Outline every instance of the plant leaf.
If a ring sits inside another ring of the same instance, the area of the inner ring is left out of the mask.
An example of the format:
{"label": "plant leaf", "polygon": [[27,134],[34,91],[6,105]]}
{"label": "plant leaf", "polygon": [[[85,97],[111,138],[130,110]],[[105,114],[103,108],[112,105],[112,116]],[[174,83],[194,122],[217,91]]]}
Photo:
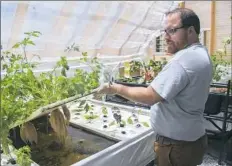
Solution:
{"label": "plant leaf", "polygon": [[126,125],[126,121],[125,120],[121,120],[121,121],[124,125],[125,126]]}
{"label": "plant leaf", "polygon": [[87,113],[90,109],[90,107],[88,103],[86,103],[84,107],[84,109],[86,112]]}
{"label": "plant leaf", "polygon": [[115,120],[113,121],[108,125],[111,126],[115,125]]}
{"label": "plant leaf", "polygon": [[18,48],[19,47],[21,43],[19,42],[15,44],[12,48]]}
{"label": "plant leaf", "polygon": [[138,111],[138,114],[141,114],[142,112],[142,110],[140,108]]}
{"label": "plant leaf", "polygon": [[78,107],[79,107],[83,106],[86,102],[86,100],[81,100],[81,101]]}
{"label": "plant leaf", "polygon": [[141,122],[145,127],[149,127],[149,124],[146,122]]}
{"label": "plant leaf", "polygon": [[102,113],[105,115],[109,114],[108,113],[107,109],[104,105],[102,108]]}
{"label": "plant leaf", "polygon": [[30,40],[26,43],[33,45],[34,45],[36,44],[32,41]]}
{"label": "plant leaf", "polygon": [[85,119],[94,119],[98,118],[98,115],[84,115]]}
{"label": "plant leaf", "polygon": [[129,124],[133,124],[133,122],[130,116],[127,120],[128,125]]}

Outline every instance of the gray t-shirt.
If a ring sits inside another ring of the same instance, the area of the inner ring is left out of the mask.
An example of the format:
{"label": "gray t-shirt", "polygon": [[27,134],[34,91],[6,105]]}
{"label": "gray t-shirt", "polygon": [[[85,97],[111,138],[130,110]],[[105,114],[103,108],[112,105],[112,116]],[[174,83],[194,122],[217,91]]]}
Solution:
{"label": "gray t-shirt", "polygon": [[199,44],[195,44],[177,52],[174,56],[153,81],[151,84],[152,88],[162,97],[166,100],[153,105],[151,108],[151,123],[154,130],[157,134],[171,138],[177,140],[192,141],[196,140],[205,134],[204,119],[203,114],[205,106],[206,101],[208,96],[210,84],[212,79],[212,65],[206,48]]}

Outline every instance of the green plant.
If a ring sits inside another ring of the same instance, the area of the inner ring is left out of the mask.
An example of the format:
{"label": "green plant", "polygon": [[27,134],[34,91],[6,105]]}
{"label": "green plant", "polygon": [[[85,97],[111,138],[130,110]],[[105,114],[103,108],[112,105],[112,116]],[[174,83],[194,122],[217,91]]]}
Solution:
{"label": "green plant", "polygon": [[145,127],[149,127],[149,124],[146,122],[141,122]]}
{"label": "green plant", "polygon": [[106,107],[105,106],[102,106],[101,110],[102,108],[102,113],[105,115],[109,114],[108,113],[108,111]]}
{"label": "green plant", "polygon": [[[89,58],[86,52],[82,53],[81,63],[89,62],[92,70],[88,73],[81,69],[77,69],[74,77],[67,77],[66,72],[70,69],[66,57],[61,57],[60,61],[58,61],[55,67],[49,72],[44,72],[37,76],[33,72],[38,63],[32,63],[27,58],[26,51],[27,45],[35,45],[32,38],[38,37],[42,34],[36,30],[32,32],[25,32],[25,38],[20,42],[16,43],[10,51],[2,51],[1,58],[1,70],[5,72],[5,74],[1,80],[1,107],[0,116],[1,124],[0,135],[3,150],[5,154],[9,154],[9,147],[12,143],[8,136],[9,130],[17,124],[23,124],[28,117],[36,110],[41,107],[72,96],[89,92],[99,85],[99,81],[100,66],[97,57]],[[61,68],[61,74],[57,76],[56,71]],[[22,53],[17,52],[20,48],[24,49]],[[20,158],[20,154],[26,155],[28,153],[18,153]],[[75,46],[72,46],[71,49],[77,50]]]}
{"label": "green plant", "polygon": [[62,56],[60,60],[61,61],[58,61],[54,69],[53,70],[53,71],[57,70],[55,69],[61,67],[61,75],[65,76],[66,78],[67,76],[66,71],[70,69],[69,68],[68,64],[67,59],[65,56]]}
{"label": "green plant", "polygon": [[150,60],[147,66],[147,68],[148,68],[154,72],[157,73],[161,71],[162,69],[162,63],[160,61],[156,61]]}
{"label": "green plant", "polygon": [[140,71],[141,66],[142,68],[142,63],[138,61],[133,60],[131,61],[130,62],[130,72],[133,72]]}
{"label": "green plant", "polygon": [[99,117],[98,115],[91,114],[89,115],[84,115],[85,119],[90,120],[91,120],[95,119]]}
{"label": "green plant", "polygon": [[228,56],[227,51],[227,47],[230,46],[231,42],[231,37],[227,37],[229,38],[226,38],[222,41],[223,45],[223,49],[218,49],[215,53],[211,55],[211,60],[213,64],[213,80],[219,81],[223,75],[228,74],[228,73],[219,67],[220,65],[224,66],[228,66],[231,65],[231,62],[225,59]]}
{"label": "green plant", "polygon": [[80,58],[80,62],[88,65],[91,69],[91,71],[89,72],[82,69],[76,69],[74,76],[71,80],[72,84],[70,88],[70,93],[75,92],[75,90],[79,90],[77,91],[81,94],[89,92],[93,89],[98,87],[100,85],[99,82],[100,77],[101,65],[97,58],[98,57],[89,58],[86,52],[83,52],[82,54],[82,58]]}
{"label": "green plant", "polygon": [[93,104],[89,104],[86,100],[82,100],[79,104],[78,109],[77,108],[78,112],[85,111],[85,113],[87,113],[92,110],[94,109],[94,105]]}
{"label": "green plant", "polygon": [[38,108],[43,101],[40,96],[41,94],[38,89],[38,82],[36,78],[33,73],[33,70],[36,65],[37,64],[29,63],[26,57],[26,46],[30,45],[34,45],[34,44],[31,38],[34,37],[38,37],[41,33],[34,31],[29,33],[25,33],[26,37],[24,38],[22,42],[19,42],[14,45],[13,48],[14,49],[21,47],[23,48],[23,54],[14,53],[13,51],[6,51],[2,52],[1,60],[2,68],[6,73],[3,77],[1,81],[1,108],[0,117],[2,126],[0,132],[2,143],[4,153],[9,154],[9,146],[11,142],[8,138],[8,134],[11,127],[16,123],[20,124],[37,108]]}
{"label": "green plant", "polygon": [[27,32],[23,33],[27,36],[20,42],[17,42],[13,47],[13,48],[17,48],[22,47],[24,54],[24,58],[26,61],[27,62],[28,62],[26,52],[26,47],[29,45],[35,45],[35,43],[30,39],[33,37],[38,37],[42,34],[38,31],[33,31],[31,32]]}
{"label": "green plant", "polygon": [[125,126],[126,125],[126,121],[125,120],[121,120],[121,123]]}
{"label": "green plant", "polygon": [[30,156],[31,151],[29,146],[25,146],[16,151],[17,161],[15,162],[19,165],[24,166],[30,166],[33,161],[31,159],[31,154]]}
{"label": "green plant", "polygon": [[84,108],[85,112],[84,117],[85,119],[90,120],[89,123],[91,123],[91,119],[92,120],[95,119],[99,117],[98,115],[94,114],[94,112],[90,110],[94,110],[94,105],[93,104],[85,103]]}
{"label": "green plant", "polygon": [[91,105],[87,103],[86,103],[84,107],[85,113],[87,113],[91,110],[93,110],[94,106],[95,105]]}
{"label": "green plant", "polygon": [[71,46],[67,46],[65,50],[65,52],[69,52],[73,50],[74,51],[80,52],[79,51],[79,47],[77,45],[76,46],[74,42]]}
{"label": "green plant", "polygon": [[127,122],[129,124],[133,124],[133,122],[131,118],[131,117],[132,116],[128,117]]}
{"label": "green plant", "polygon": [[115,120],[113,121],[108,125],[111,126],[112,126],[116,124],[116,121]]}

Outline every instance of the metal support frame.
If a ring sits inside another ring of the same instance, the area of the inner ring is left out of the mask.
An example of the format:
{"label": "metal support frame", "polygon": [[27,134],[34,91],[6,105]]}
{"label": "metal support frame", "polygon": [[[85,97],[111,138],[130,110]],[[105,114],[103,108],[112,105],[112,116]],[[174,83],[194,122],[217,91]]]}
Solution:
{"label": "metal support frame", "polygon": [[[225,145],[226,143],[232,135],[232,129],[231,131],[227,131],[227,124],[230,123],[232,124],[232,120],[231,117],[232,113],[228,111],[229,104],[230,90],[230,79],[227,84],[217,83],[211,84],[211,87],[222,88],[227,88],[226,94],[220,93],[212,93],[210,94],[216,95],[223,96],[225,101],[225,108],[220,108],[220,114],[221,112],[223,113],[223,117],[222,117],[215,115],[210,115],[210,113],[209,112],[205,112],[205,119],[212,123],[219,131],[217,131],[207,130],[208,133],[214,134],[214,136],[218,136],[221,140],[220,139],[221,146],[219,154],[218,164],[221,165],[222,163],[222,156],[225,150]],[[223,122],[222,127],[219,127],[214,121],[214,120]],[[219,101],[222,102],[224,101]]]}
{"label": "metal support frame", "polygon": [[[212,134],[217,138],[221,139],[220,142],[222,146],[221,147],[219,154],[218,164],[221,165],[222,161],[222,154],[224,153],[225,147],[224,147],[226,142],[232,137],[232,130],[228,131],[227,130],[227,124],[230,123],[232,124],[232,112],[230,112],[229,113],[228,108],[231,108],[231,106],[229,106],[230,92],[230,86],[231,82],[229,80],[227,84],[216,83],[212,84],[211,83],[211,87],[222,88],[227,88],[227,90],[226,94],[224,93],[209,93],[215,95],[217,95],[219,97],[223,97],[224,99],[219,101],[220,103],[220,107],[218,113],[215,114],[215,112],[210,114],[210,112],[204,112],[204,118],[213,124],[219,131],[211,130],[206,130],[207,134]],[[113,95],[113,96],[108,95],[105,101],[117,103],[134,106],[140,107],[141,106],[136,103],[130,102],[122,97]],[[119,82],[116,81],[116,83],[124,84],[128,86],[142,86],[144,85],[145,87],[149,85],[141,84],[134,84]],[[218,126],[215,122],[215,121],[219,121],[223,122],[223,123],[222,127]],[[219,116],[219,113],[223,113],[223,116]],[[222,106],[223,100],[226,103]],[[213,104],[209,102],[208,104]]]}

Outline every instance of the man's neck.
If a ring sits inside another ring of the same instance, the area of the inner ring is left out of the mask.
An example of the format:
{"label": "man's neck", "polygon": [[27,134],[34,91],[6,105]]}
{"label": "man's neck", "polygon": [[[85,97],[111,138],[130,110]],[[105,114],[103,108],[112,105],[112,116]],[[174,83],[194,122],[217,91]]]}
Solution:
{"label": "man's neck", "polygon": [[195,38],[195,39],[189,41],[188,44],[189,45],[199,44],[200,43],[199,38]]}
{"label": "man's neck", "polygon": [[184,47],[185,48],[189,47],[189,46],[201,44],[199,41],[199,39],[196,39],[196,40],[188,42]]}

